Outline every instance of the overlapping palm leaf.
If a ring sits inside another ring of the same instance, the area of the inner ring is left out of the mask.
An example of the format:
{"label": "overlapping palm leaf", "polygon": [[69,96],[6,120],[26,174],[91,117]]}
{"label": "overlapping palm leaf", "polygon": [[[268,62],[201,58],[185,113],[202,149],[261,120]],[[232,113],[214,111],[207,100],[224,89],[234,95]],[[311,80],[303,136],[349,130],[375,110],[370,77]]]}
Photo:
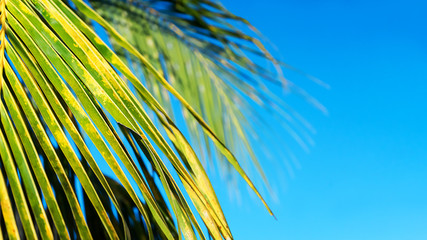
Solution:
{"label": "overlapping palm leaf", "polygon": [[[235,18],[219,6],[208,1],[192,1],[174,2],[172,10],[165,8],[163,13],[142,10],[145,4],[160,4],[155,1],[136,2],[135,12],[139,14],[152,14],[139,24],[132,24],[129,18],[124,17],[125,28],[107,8],[103,10],[93,2],[96,12],[82,0],[73,0],[73,8],[59,0],[2,0],[0,6],[1,16],[0,51],[1,83],[0,172],[1,234],[11,239],[27,238],[96,239],[100,238],[125,239],[175,239],[183,236],[187,239],[207,238],[190,205],[194,206],[213,239],[231,239],[232,235],[210,182],[199,158],[171,117],[173,107],[170,98],[178,99],[199,141],[212,142],[212,146],[244,179],[257,194],[264,201],[228,147],[234,144],[230,139],[240,138],[244,146],[250,150],[242,109],[251,108],[245,97],[259,98],[268,92],[266,88],[239,80],[243,75],[267,78],[271,75],[237,52],[248,49],[235,42],[227,42],[228,37],[239,37],[236,33],[196,22],[190,24],[178,15],[184,13],[216,19],[212,13],[220,11],[220,18]],[[114,51],[105,44],[89,23],[88,19],[94,20],[103,26],[113,43]],[[196,12],[186,7],[201,4],[218,10]],[[106,176],[102,161],[107,164],[115,179]],[[110,6],[121,5],[134,8],[133,3],[121,2]],[[200,28],[196,36],[191,36],[190,30]],[[262,48],[260,53],[275,63]],[[241,40],[255,41],[243,34]],[[184,35],[179,34],[180,29],[187,29]],[[203,40],[203,36],[220,41]],[[80,184],[84,193],[78,193]],[[167,15],[167,19],[156,14]],[[170,26],[169,21],[177,23]],[[155,178],[161,183],[156,185]]]}
{"label": "overlapping palm leaf", "polygon": [[[276,92],[272,89],[293,86],[291,82],[285,82],[280,70],[284,65],[272,57],[261,43],[255,29],[245,20],[232,14],[215,1],[166,1],[90,0],[91,5],[105,19],[159,70],[169,83],[192,107],[210,125],[212,130],[233,152],[238,153],[241,160],[250,159],[265,181],[267,181],[251,144],[259,143],[258,132],[253,129],[265,121],[265,110],[276,113],[282,123],[292,118],[301,118],[295,112],[278,97],[282,91]],[[167,85],[148,72],[139,58],[112,37],[111,41],[116,52],[131,66],[134,73],[144,80],[148,88],[165,108],[172,115],[175,104],[173,104],[174,97],[169,94]],[[211,151],[211,143],[191,111],[182,104],[183,116],[195,142],[202,149],[198,152],[203,158],[205,152],[216,161],[221,160],[222,171],[233,169],[219,151]],[[260,111],[255,105],[261,106],[264,110]],[[292,133],[298,138],[297,133]]]}

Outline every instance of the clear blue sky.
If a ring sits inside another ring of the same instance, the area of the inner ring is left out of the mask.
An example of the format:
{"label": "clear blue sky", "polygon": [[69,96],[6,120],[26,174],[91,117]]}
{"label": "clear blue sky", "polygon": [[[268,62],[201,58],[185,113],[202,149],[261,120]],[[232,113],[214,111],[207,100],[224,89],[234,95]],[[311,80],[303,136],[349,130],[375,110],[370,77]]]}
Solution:
{"label": "clear blue sky", "polygon": [[[317,133],[314,137],[316,144],[309,153],[296,152],[301,167],[292,178],[287,178],[286,184],[277,183],[280,202],[270,201],[279,221],[269,216],[258,201],[243,191],[241,204],[230,201],[227,195],[219,189],[221,201],[236,239],[341,240],[418,240],[427,239],[427,43],[427,2],[413,0],[377,1],[329,0],[324,1],[292,0],[233,0],[224,2],[229,10],[248,19],[273,42],[278,46],[286,62],[311,74],[330,84],[332,89],[326,90],[304,81],[298,80],[301,86],[318,98],[329,109],[329,116],[325,116],[306,104],[297,104],[296,108],[316,127]],[[268,172],[274,172],[271,166],[266,166]],[[222,188],[218,181],[216,188]]]}

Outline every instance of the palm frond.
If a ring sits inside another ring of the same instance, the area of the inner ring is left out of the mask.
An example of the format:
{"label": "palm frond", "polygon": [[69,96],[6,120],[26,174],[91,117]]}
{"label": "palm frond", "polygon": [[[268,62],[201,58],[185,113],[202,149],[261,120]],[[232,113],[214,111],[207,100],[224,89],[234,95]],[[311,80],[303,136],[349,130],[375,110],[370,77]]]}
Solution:
{"label": "palm frond", "polygon": [[[272,115],[278,120],[274,124],[282,125],[303,148],[312,140],[307,132],[311,128],[301,116],[282,100],[283,91],[293,91],[301,95],[320,109],[325,110],[319,102],[290,81],[284,79],[282,72],[284,67],[303,74],[320,83],[320,81],[277,60],[269,53],[261,42],[258,31],[244,19],[232,14],[216,1],[201,1],[197,0],[183,1],[160,0],[156,1],[134,0],[91,0],[90,4],[105,20],[99,22],[110,34],[110,41],[114,50],[132,69],[171,116],[176,116],[178,120],[182,115],[191,134],[192,142],[199,146],[198,153],[203,159],[205,151],[211,159],[219,160],[223,170],[234,173],[234,167],[221,152],[211,146],[212,142],[199,120],[199,116],[206,121],[212,131],[233,153],[237,153],[240,160],[250,159],[268,187],[267,178],[258,160],[260,152],[254,151],[253,145],[264,144],[258,136],[261,131],[256,129],[264,129],[263,135],[276,132],[270,128]],[[105,25],[107,20],[146,60],[141,60],[134,50],[123,45]],[[167,83],[147,70],[144,63],[147,59],[166,79]],[[182,102],[182,111],[175,111],[174,96]],[[176,90],[171,96],[168,91],[172,86]],[[279,135],[271,139],[281,139]]]}
{"label": "palm frond", "polygon": [[[275,75],[253,62],[244,52],[261,55],[275,65],[279,64],[266,51],[257,39],[239,31],[225,20],[230,19],[249,24],[225,10],[221,5],[208,1],[148,1],[126,2],[112,0],[92,3],[93,9],[83,0],[73,0],[76,9],[59,0],[2,0],[0,6],[2,28],[0,34],[1,113],[0,142],[1,157],[0,170],[1,233],[12,239],[27,238],[91,239],[96,238],[127,239],[178,239],[182,235],[187,239],[206,239],[204,231],[192,209],[192,203],[213,239],[232,239],[232,235],[213,188],[201,161],[173,118],[173,97],[181,104],[186,121],[196,139],[210,149],[212,143],[218,156],[222,156],[242,177],[271,211],[233,154],[234,146],[243,145],[258,167],[262,171],[251,148],[247,127],[251,125],[247,118],[251,111],[251,98],[263,105],[270,101],[270,91],[263,81],[267,79],[277,83]],[[108,47],[89,23],[88,18],[96,21],[108,32],[113,48]],[[107,164],[115,179],[106,176],[102,161]],[[117,17],[126,10],[130,17]],[[260,49],[255,51],[247,42]],[[84,192],[79,194],[80,185]]]}

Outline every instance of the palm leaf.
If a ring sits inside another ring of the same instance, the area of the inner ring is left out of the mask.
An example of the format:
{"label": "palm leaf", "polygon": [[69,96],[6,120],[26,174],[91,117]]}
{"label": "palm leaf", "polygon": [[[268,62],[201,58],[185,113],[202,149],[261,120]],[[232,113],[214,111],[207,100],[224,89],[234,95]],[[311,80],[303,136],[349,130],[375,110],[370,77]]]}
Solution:
{"label": "palm leaf", "polygon": [[[323,110],[322,104],[298,88],[291,81],[284,81],[281,68],[285,67],[299,71],[273,58],[257,37],[258,31],[245,20],[229,12],[221,5],[214,1],[201,1],[197,0],[181,1],[159,0],[155,1],[91,0],[92,7],[106,20],[97,21],[110,33],[110,40],[114,48],[124,62],[133,67],[133,71],[139,78],[144,79],[148,89],[171,115],[174,111],[173,99],[168,92],[172,86],[175,90],[171,93],[180,100],[184,119],[194,141],[200,147],[199,154],[203,156],[205,148],[208,152],[210,159],[226,160],[221,151],[211,152],[212,141],[199,119],[204,119],[210,127],[210,131],[234,153],[243,152],[238,159],[250,159],[267,184],[267,179],[258,161],[258,157],[251,145],[260,143],[256,136],[261,123],[266,129],[270,123],[265,117],[265,110],[276,114],[279,124],[283,124],[293,138],[304,147],[311,140],[307,132],[311,127],[291,108],[281,100],[281,91],[277,91],[277,87],[285,86],[288,90],[295,90]],[[135,49],[130,49],[106,27],[107,20]],[[146,69],[145,58],[169,81],[165,82]],[[228,161],[220,161],[223,169],[234,169]],[[262,62],[266,62],[274,70],[270,71],[263,67]],[[137,53],[142,53],[145,59],[141,60]],[[246,34],[244,28],[254,31]],[[85,11],[77,4],[78,10]],[[313,80],[320,82],[307,74]],[[261,108],[253,107],[258,104]],[[182,115],[179,111],[176,115]],[[299,129],[295,132],[294,127]]]}
{"label": "palm leaf", "polygon": [[[238,30],[229,20],[237,21],[251,28],[246,21],[231,14],[220,5],[210,1],[91,1],[93,8],[83,1],[73,0],[76,9],[59,0],[2,0],[0,6],[1,15],[0,50],[1,97],[0,108],[1,119],[0,136],[0,199],[1,205],[0,226],[1,234],[11,239],[28,238],[90,239],[94,238],[129,239],[178,239],[206,239],[206,234],[216,239],[232,239],[232,234],[199,155],[207,148],[212,158],[220,158],[224,167],[235,169],[271,211],[232,152],[243,147],[262,175],[262,169],[251,147],[252,121],[247,120],[253,115],[262,122],[262,117],[253,109],[251,101],[272,109],[282,104],[271,91],[268,81],[282,85],[276,78],[281,74],[268,71],[254,62],[250,56],[261,56],[280,70],[280,63],[271,57],[256,37],[252,37]],[[200,150],[195,150],[176,123],[173,99],[177,99],[188,127]],[[90,19],[96,21],[108,32],[112,48],[104,42],[90,23]],[[208,231],[204,232],[193,209],[193,205]],[[107,167],[113,174],[113,178],[106,176]],[[128,16],[118,17],[126,11]]]}

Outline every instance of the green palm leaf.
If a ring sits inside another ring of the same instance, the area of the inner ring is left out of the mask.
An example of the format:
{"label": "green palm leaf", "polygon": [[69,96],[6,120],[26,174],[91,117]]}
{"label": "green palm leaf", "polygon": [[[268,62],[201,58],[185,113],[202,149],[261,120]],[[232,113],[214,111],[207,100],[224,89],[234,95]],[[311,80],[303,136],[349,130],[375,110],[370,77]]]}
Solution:
{"label": "green palm leaf", "polygon": [[[260,56],[280,70],[280,63],[271,57],[257,38],[247,35],[232,25],[231,20],[252,28],[246,21],[230,13],[218,3],[210,1],[128,1],[113,0],[88,2],[73,0],[73,6],[60,0],[2,0],[0,6],[1,15],[0,50],[1,98],[0,161],[0,235],[13,239],[26,238],[59,239],[178,239],[206,239],[206,234],[197,219],[202,219],[208,235],[216,239],[233,239],[232,235],[200,156],[206,151],[211,159],[221,159],[222,167],[236,170],[273,214],[232,152],[243,147],[266,182],[264,174],[251,145],[252,121],[263,121],[251,102],[276,111],[283,111],[284,106],[270,90],[268,81],[281,85],[280,74],[268,71],[253,61],[251,56]],[[176,123],[177,114],[182,115],[198,150],[194,149]],[[97,21],[108,34],[112,47],[107,46],[89,20]],[[183,112],[176,112],[174,100],[179,102]],[[114,178],[107,176],[105,171],[112,171]],[[193,205],[199,216],[192,210]]]}

